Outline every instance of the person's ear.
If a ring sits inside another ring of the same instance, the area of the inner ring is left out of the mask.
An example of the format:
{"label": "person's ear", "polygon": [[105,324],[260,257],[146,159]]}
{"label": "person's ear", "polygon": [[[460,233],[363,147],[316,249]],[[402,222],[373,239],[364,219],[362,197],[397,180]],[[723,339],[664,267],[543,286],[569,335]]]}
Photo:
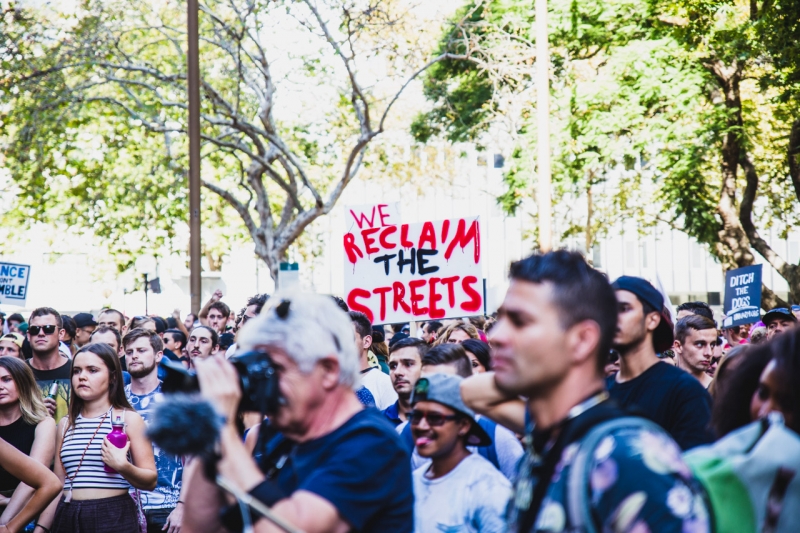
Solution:
{"label": "person's ear", "polygon": [[660,313],[656,312],[651,312],[646,316],[645,320],[646,330],[653,333],[660,323],[662,319]]}
{"label": "person's ear", "polygon": [[465,437],[469,432],[471,428],[472,422],[468,419],[462,417],[459,421],[458,437]]}
{"label": "person's ear", "polygon": [[601,333],[599,324],[592,320],[584,320],[572,326],[567,332],[567,343],[574,363],[579,364],[583,364],[586,360],[591,359],[594,361],[601,337]]}
{"label": "person's ear", "polygon": [[155,362],[156,364],[160,363],[160,362],[163,357],[163,351],[158,351],[160,352],[156,352],[155,357]]}
{"label": "person's ear", "polygon": [[673,343],[673,345],[672,349],[678,354],[682,353],[682,346],[681,342],[677,339],[675,339]]}
{"label": "person's ear", "polygon": [[363,337],[363,345],[364,349],[369,349],[372,345],[373,340],[371,335],[368,335]]}
{"label": "person's ear", "polygon": [[64,329],[59,329],[58,336],[59,341],[63,341],[65,339],[66,335],[66,330]]}

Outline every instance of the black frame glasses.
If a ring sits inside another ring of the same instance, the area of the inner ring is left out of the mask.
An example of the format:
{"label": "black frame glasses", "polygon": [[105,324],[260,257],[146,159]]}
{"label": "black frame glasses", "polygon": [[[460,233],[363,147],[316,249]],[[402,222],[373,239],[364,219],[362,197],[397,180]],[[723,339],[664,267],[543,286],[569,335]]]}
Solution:
{"label": "black frame glasses", "polygon": [[417,410],[413,410],[408,413],[408,420],[411,425],[419,425],[424,418],[430,427],[442,427],[446,421],[453,421],[458,419],[459,415],[444,415],[440,413],[432,412],[428,412]]}
{"label": "black frame glasses", "polygon": [[54,325],[46,325],[42,326],[29,326],[28,333],[32,336],[37,336],[42,330],[45,335],[51,335],[56,332],[58,326]]}

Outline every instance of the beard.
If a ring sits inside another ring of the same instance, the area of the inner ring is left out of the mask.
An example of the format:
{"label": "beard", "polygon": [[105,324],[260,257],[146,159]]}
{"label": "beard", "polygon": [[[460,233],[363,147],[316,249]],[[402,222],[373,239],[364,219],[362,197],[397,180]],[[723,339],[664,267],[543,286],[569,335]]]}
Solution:
{"label": "beard", "polygon": [[612,348],[619,352],[620,356],[624,356],[640,346],[646,340],[646,330],[644,320],[643,320],[640,327],[635,332],[631,332],[623,342],[612,342]]}
{"label": "beard", "polygon": [[149,366],[143,365],[135,370],[129,367],[127,371],[128,371],[132,378],[137,378],[137,379],[145,377],[149,375],[155,368],[155,362]]}

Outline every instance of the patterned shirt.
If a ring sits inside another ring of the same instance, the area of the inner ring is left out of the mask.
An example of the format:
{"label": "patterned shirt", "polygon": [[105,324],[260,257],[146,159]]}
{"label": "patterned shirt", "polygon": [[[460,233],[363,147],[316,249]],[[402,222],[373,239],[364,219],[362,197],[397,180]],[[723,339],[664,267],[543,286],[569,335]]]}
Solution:
{"label": "patterned shirt", "polygon": [[[709,533],[710,519],[703,492],[682,458],[680,448],[666,433],[653,431],[647,428],[625,427],[612,432],[597,444],[588,465],[589,490],[586,499],[596,526],[601,533]],[[577,455],[580,442],[574,442],[566,447],[556,468],[532,531],[538,533],[556,533],[570,530],[567,481],[572,464]],[[529,506],[532,490],[537,481],[531,472],[535,464],[529,435],[515,490],[515,495],[509,508],[509,531],[519,531],[518,519]]]}
{"label": "patterned shirt", "polygon": [[[180,495],[183,465],[181,458],[167,454],[153,444],[154,455],[158,477],[157,485],[154,491],[141,491],[142,505],[145,510],[156,509],[170,509],[176,507]],[[150,393],[143,395],[132,394],[130,384],[124,388],[129,401],[147,424],[155,406],[162,398],[160,381],[158,387]]]}

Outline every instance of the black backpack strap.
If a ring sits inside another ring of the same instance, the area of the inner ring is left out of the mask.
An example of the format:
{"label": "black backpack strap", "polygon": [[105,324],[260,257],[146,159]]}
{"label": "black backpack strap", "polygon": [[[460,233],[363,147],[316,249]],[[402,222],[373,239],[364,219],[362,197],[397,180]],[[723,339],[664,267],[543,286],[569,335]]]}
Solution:
{"label": "black backpack strap", "polygon": [[519,520],[519,533],[526,533],[532,530],[540,510],[556,468],[566,447],[570,444],[579,440],[598,424],[614,419],[624,417],[625,413],[618,408],[615,402],[606,400],[566,423],[562,429],[560,434],[553,446],[547,451],[537,477],[537,482],[534,488],[530,506],[527,511],[523,512]]}
{"label": "black backpack strap", "polygon": [[626,416],[605,421],[591,429],[581,441],[578,451],[572,463],[567,480],[567,510],[569,531],[576,533],[598,533],[592,518],[589,502],[589,471],[595,450],[602,440],[612,433],[622,428],[640,428],[659,433],[665,433],[661,427],[650,421],[640,417]]}

